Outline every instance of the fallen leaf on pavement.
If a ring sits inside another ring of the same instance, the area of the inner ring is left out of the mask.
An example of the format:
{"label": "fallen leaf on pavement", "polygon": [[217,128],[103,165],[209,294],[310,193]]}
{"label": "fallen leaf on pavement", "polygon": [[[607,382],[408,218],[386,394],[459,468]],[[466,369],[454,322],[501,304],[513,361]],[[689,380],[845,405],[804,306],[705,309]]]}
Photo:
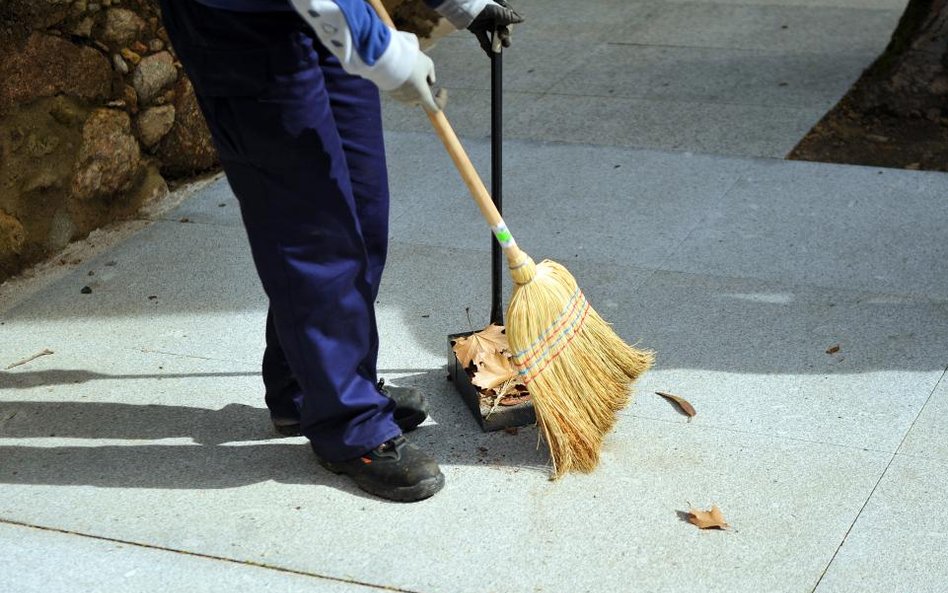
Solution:
{"label": "fallen leaf on pavement", "polygon": [[693,418],[696,414],[696,410],[688,401],[681,397],[667,392],[654,392],[667,400],[674,402],[681,411],[686,415]]}
{"label": "fallen leaf on pavement", "polygon": [[695,509],[689,509],[689,516],[687,520],[701,529],[726,529],[730,527],[725,520],[721,511],[717,505],[712,505],[711,509],[706,511]]}

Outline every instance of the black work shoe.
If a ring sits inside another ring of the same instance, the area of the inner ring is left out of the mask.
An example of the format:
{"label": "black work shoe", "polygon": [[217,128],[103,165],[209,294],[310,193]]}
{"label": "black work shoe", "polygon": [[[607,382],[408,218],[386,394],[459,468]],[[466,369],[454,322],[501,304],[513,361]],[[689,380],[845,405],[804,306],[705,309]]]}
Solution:
{"label": "black work shoe", "polygon": [[379,379],[377,386],[379,391],[384,395],[395,401],[394,419],[396,423],[403,432],[410,432],[419,426],[428,416],[428,407],[426,399],[419,389],[386,385],[384,379]]}
{"label": "black work shoe", "polygon": [[420,449],[409,443],[404,436],[399,436],[382,444],[360,457],[342,462],[330,462],[319,459],[320,464],[332,473],[349,475],[362,490],[379,497],[400,502],[412,502],[422,500],[432,496],[442,488],[445,480],[436,461]]}
{"label": "black work shoe", "polygon": [[[380,379],[377,386],[379,392],[395,401],[394,420],[401,430],[406,433],[412,431],[426,419],[428,414],[428,407],[424,396],[419,390],[414,388],[385,385],[384,379]],[[301,432],[299,418],[272,417],[271,419],[277,432],[285,436],[300,436]]]}
{"label": "black work shoe", "polygon": [[293,418],[284,418],[271,416],[271,420],[276,431],[281,435],[290,437],[301,436],[301,429],[299,419]]}

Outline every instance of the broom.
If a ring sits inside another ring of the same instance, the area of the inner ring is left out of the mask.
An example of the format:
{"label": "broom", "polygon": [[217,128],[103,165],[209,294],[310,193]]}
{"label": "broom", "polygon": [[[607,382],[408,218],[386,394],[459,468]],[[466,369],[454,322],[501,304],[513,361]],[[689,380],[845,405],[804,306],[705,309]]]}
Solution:
{"label": "broom", "polygon": [[[537,265],[532,258],[519,248],[443,112],[426,113],[503,251],[515,286],[507,312],[506,331],[520,381],[527,386],[533,401],[539,426],[551,452],[554,479],[571,470],[590,472],[597,466],[604,436],[614,427],[618,411],[629,403],[631,383],[652,365],[653,353],[628,346],[592,308],[570,273],[560,264],[546,259]],[[368,0],[384,23],[394,29],[394,24],[380,0]]]}

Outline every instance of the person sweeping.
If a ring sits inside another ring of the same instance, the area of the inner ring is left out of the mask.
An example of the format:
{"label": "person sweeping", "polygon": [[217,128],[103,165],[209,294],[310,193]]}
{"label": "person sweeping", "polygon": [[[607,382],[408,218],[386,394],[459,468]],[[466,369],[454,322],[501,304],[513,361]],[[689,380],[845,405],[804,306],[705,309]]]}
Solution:
{"label": "person sweeping", "polygon": [[[364,0],[161,0],[164,25],[177,55],[192,82],[229,183],[238,200],[256,268],[269,302],[262,372],[271,419],[281,434],[304,434],[324,468],[350,476],[361,489],[397,502],[427,499],[443,487],[444,478],[434,458],[408,442],[403,435],[426,418],[425,400],[417,390],[392,388],[379,382],[376,365],[379,343],[374,307],[386,258],[389,202],[379,91],[437,114],[442,106],[432,92],[436,72],[432,61],[420,50],[416,36],[387,27]],[[457,27],[470,29],[488,52],[492,33],[499,30],[506,46],[510,41],[508,26],[523,19],[501,0],[424,0]]]}

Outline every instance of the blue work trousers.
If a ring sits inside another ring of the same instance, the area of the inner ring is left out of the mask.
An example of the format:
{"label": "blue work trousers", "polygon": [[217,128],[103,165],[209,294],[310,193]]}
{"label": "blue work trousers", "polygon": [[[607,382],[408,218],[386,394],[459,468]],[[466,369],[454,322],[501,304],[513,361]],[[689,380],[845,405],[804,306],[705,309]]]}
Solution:
{"label": "blue work trousers", "polygon": [[301,429],[319,456],[331,462],[355,458],[400,433],[392,415],[395,404],[376,388],[378,337],[374,308],[387,250],[389,200],[378,91],[372,83],[346,73],[295,12],[246,13],[209,8],[191,0],[162,0],[163,19],[174,49],[191,80],[230,185],[238,199],[257,271],[269,300],[263,372],[267,404],[273,416],[301,419]]}

